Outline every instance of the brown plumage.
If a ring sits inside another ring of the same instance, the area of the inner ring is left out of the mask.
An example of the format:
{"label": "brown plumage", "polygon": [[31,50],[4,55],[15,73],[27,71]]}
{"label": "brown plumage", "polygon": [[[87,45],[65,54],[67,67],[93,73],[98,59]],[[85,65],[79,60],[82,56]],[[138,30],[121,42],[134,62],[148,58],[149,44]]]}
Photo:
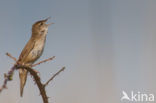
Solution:
{"label": "brown plumage", "polygon": [[[42,54],[43,53],[44,45],[46,40],[46,36],[48,31],[48,26],[54,23],[46,24],[46,21],[50,18],[47,18],[47,19],[39,21],[37,21],[37,22],[33,24],[32,29],[32,34],[30,40],[29,40],[24,48],[21,53],[18,60],[19,63],[32,65]],[[23,94],[23,89],[25,85],[27,78],[27,71],[23,69],[19,69],[20,86],[20,94],[22,98]]]}

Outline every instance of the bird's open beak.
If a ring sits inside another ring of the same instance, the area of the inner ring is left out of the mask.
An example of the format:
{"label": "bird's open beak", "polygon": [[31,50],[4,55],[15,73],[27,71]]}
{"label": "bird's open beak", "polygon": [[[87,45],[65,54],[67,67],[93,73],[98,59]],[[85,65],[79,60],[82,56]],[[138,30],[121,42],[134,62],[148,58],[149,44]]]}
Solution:
{"label": "bird's open beak", "polygon": [[[52,17],[49,17],[44,20],[46,22]],[[56,24],[54,23],[50,23],[46,25],[49,26],[53,24]]]}
{"label": "bird's open beak", "polygon": [[52,17],[49,17],[44,20],[46,22]]}
{"label": "bird's open beak", "polygon": [[54,23],[50,23],[46,25],[49,26],[53,24],[56,24]]}

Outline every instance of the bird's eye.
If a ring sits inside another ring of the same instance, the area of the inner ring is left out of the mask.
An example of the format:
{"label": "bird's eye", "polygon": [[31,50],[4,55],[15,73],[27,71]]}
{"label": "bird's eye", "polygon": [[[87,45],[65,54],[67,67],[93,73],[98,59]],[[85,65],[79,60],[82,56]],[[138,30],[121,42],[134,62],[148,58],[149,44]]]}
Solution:
{"label": "bird's eye", "polygon": [[39,25],[43,25],[42,21]]}

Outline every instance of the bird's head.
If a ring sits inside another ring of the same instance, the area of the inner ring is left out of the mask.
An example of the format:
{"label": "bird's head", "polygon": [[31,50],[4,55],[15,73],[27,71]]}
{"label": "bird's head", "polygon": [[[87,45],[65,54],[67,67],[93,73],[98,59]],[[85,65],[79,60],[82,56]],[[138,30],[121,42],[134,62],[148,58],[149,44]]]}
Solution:
{"label": "bird's head", "polygon": [[55,24],[53,23],[46,24],[46,22],[49,21],[47,20],[51,18],[49,17],[47,18],[46,19],[35,22],[32,27],[32,34],[33,36],[37,36],[46,35],[48,31],[48,27],[52,24]]}

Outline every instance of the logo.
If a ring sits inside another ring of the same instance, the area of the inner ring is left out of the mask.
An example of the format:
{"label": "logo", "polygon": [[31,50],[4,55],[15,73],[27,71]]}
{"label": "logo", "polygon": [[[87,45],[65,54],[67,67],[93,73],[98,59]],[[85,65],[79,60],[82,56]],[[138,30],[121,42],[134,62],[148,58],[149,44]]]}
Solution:
{"label": "logo", "polygon": [[127,101],[125,100],[129,101],[140,102],[150,102],[154,101],[154,94],[151,93],[151,94],[144,93],[131,91],[129,96],[125,91],[122,91],[122,94],[121,101]]}

